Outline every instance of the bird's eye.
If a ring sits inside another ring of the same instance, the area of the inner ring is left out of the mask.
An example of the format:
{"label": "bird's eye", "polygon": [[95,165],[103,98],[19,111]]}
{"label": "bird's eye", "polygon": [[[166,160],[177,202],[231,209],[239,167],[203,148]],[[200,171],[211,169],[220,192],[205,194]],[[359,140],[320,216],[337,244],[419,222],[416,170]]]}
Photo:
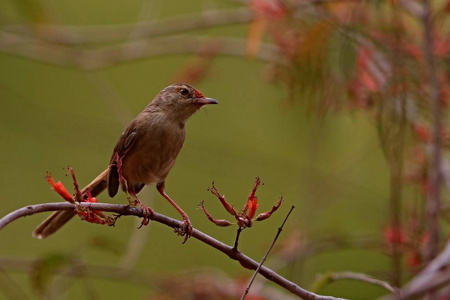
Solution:
{"label": "bird's eye", "polygon": [[180,91],[180,94],[184,96],[188,95],[189,93],[189,92],[186,88],[182,88]]}

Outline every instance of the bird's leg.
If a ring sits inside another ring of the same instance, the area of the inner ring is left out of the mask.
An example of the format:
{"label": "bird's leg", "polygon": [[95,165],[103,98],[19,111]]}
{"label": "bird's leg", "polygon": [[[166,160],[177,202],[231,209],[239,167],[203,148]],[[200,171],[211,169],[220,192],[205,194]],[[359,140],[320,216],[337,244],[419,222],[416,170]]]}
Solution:
{"label": "bird's leg", "polygon": [[138,227],[140,228],[143,226],[148,225],[150,220],[154,219],[155,213],[152,208],[143,204],[139,199],[136,194],[134,190],[134,187],[131,185],[129,188],[128,193],[132,196],[134,200],[136,205],[140,205],[139,206],[143,211],[143,219],[140,226]]}
{"label": "bird's leg", "polygon": [[187,240],[192,234],[193,227],[187,214],[165,193],[165,181],[164,181],[157,183],[157,189],[160,194],[180,213],[183,219],[183,221],[179,228],[178,233],[180,235],[185,235],[185,238],[183,242],[184,244]]}
{"label": "bird's leg", "polygon": [[116,160],[116,165],[119,178],[119,185],[125,192],[127,189],[127,181],[124,177],[122,171],[122,162],[123,164],[122,157],[117,153],[119,152],[115,152],[114,156],[115,162]]}

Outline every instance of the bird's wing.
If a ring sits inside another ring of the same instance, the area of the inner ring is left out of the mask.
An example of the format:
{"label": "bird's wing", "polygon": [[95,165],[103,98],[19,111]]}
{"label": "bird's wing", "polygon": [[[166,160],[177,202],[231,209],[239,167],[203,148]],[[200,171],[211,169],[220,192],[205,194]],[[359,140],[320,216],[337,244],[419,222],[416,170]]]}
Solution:
{"label": "bird's wing", "polygon": [[108,180],[108,193],[110,197],[114,197],[117,194],[120,183],[119,176],[119,169],[124,158],[128,152],[133,146],[136,140],[137,130],[136,132],[135,122],[132,122],[122,134],[115,147],[113,153],[110,163],[109,167]]}

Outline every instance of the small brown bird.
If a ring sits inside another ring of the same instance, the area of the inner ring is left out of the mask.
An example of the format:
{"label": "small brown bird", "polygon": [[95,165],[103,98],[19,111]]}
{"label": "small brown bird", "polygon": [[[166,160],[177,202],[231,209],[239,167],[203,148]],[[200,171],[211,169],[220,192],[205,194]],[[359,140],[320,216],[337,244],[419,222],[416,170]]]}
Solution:
{"label": "small brown bird", "polygon": [[[192,233],[192,226],[188,216],[165,192],[165,180],[174,164],[177,156],[182,148],[185,138],[185,123],[189,117],[206,104],[219,104],[215,99],[207,98],[200,92],[188,84],[177,83],[169,86],[162,90],[128,126],[122,134],[115,147],[108,168],[104,171],[82,190],[83,197],[87,197],[85,192],[89,190],[94,198],[107,188],[110,197],[114,197],[118,193],[119,186],[133,198],[136,204],[140,205],[148,215],[141,224],[146,225],[151,218],[153,213],[152,209],[143,205],[137,196],[144,186],[155,183],[158,191],[183,216],[183,222],[179,232],[186,235],[185,241]],[[75,215],[72,211],[57,211],[41,223],[33,232],[33,236],[39,238],[45,238],[57,231]]]}

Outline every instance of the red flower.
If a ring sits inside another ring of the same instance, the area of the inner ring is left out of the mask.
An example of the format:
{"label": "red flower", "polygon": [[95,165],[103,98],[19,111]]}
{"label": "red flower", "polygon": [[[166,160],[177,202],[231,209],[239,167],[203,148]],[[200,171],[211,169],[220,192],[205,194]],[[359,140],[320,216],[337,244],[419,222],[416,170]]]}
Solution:
{"label": "red flower", "polygon": [[255,198],[249,198],[247,204],[248,202],[248,208],[249,206],[248,213],[248,217],[252,219],[255,215],[256,211],[258,207],[258,201],[257,197],[253,197]]}
{"label": "red flower", "polygon": [[[272,213],[276,211],[282,203],[283,197],[281,197],[274,207],[273,205],[272,210],[259,214],[255,219],[254,217],[259,206],[258,199],[255,194],[261,182],[259,177],[257,177],[254,185],[252,191],[248,197],[246,202],[242,210],[238,214],[233,206],[228,203],[223,195],[220,195],[213,182],[212,188],[207,189],[219,199],[226,211],[232,215],[236,219],[238,227],[245,228],[253,226],[253,221],[262,221],[270,217]],[[203,201],[199,206],[203,211],[209,220],[218,226],[222,226],[222,227],[231,225],[230,221],[224,220],[217,220],[213,218],[205,208]]]}
{"label": "red flower", "polygon": [[[73,169],[69,167],[68,169],[71,173],[73,179],[73,183],[75,188],[75,193],[77,201],[74,200],[74,198],[67,190],[61,182],[55,182],[50,172],[47,174],[46,179],[51,185],[56,192],[67,201],[74,204],[81,202],[97,203],[98,202],[96,198],[92,196],[89,189],[86,190],[85,198],[79,189]],[[79,215],[82,220],[85,220],[91,223],[114,225],[116,218],[105,215],[102,211],[90,210],[89,207],[82,207],[78,205],[75,209],[75,213]]]}
{"label": "red flower", "polygon": [[386,226],[384,230],[385,241],[390,244],[394,244],[401,245],[405,243],[406,241],[406,237],[402,229],[400,228],[396,228],[392,226]]}
{"label": "red flower", "polygon": [[422,141],[426,143],[429,143],[431,140],[431,134],[429,128],[428,128],[423,124],[415,124],[413,127],[413,129],[417,137]]}
{"label": "red flower", "polygon": [[255,194],[261,182],[259,177],[257,177],[253,188],[252,191],[249,196],[245,205],[243,209],[243,213],[247,213],[247,209],[248,210],[248,214],[247,214],[250,219],[253,219],[254,216],[258,207],[258,200]]}
{"label": "red flower", "polygon": [[68,192],[64,186],[61,181],[57,182],[55,182],[50,172],[48,172],[45,178],[51,185],[54,190],[63,198],[67,201],[73,203],[74,203],[74,201],[72,195]]}
{"label": "red flower", "polygon": [[406,265],[412,268],[418,267],[422,263],[422,259],[420,254],[418,251],[414,250],[409,252],[408,252],[405,257],[405,261]]}

